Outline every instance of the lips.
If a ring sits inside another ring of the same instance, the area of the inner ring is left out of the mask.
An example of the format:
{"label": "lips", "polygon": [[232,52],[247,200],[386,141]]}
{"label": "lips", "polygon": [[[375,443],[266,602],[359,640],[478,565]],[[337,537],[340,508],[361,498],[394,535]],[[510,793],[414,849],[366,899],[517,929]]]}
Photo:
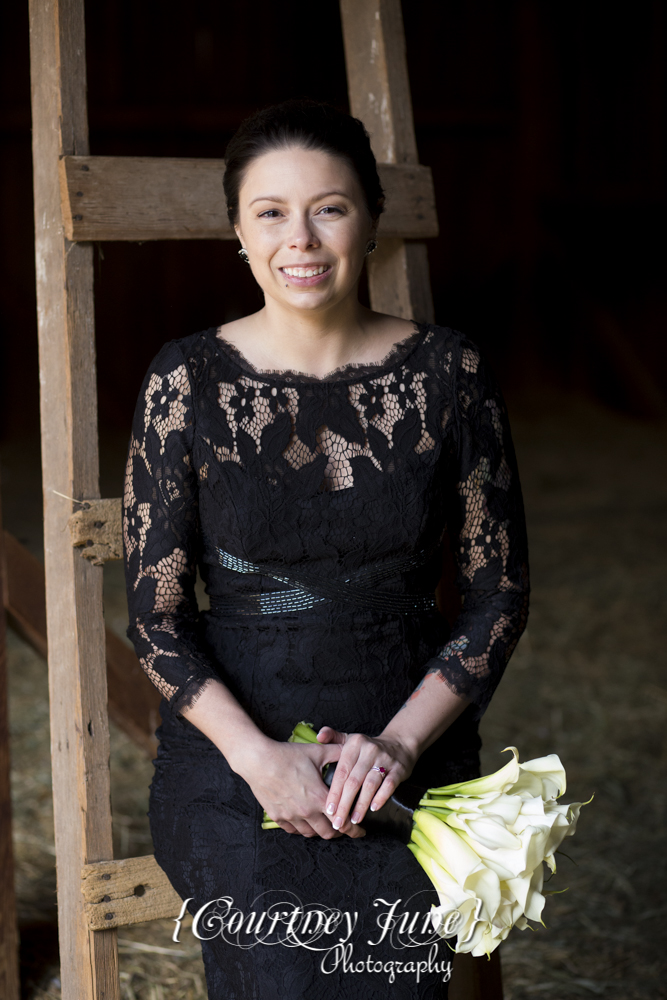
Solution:
{"label": "lips", "polygon": [[281,273],[287,280],[291,284],[299,286],[309,286],[317,284],[326,279],[331,272],[331,265],[327,264],[315,264],[305,266],[285,266],[280,268]]}

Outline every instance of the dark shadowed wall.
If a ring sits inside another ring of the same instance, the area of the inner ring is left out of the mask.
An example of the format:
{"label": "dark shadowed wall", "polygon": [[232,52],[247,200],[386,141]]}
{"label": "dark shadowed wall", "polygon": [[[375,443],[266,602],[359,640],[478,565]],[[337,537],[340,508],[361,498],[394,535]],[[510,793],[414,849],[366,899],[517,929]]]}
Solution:
{"label": "dark shadowed wall", "polygon": [[[539,392],[545,386],[587,393],[638,416],[661,417],[667,412],[666,292],[664,287],[666,203],[665,5],[661,2],[557,4],[540,0],[411,0],[403,5],[419,155],[434,171],[441,236],[428,242],[437,321],[466,330],[490,354],[509,393]],[[260,106],[301,94],[348,107],[338,4],[332,0],[297,8],[267,0],[244,3],[198,0],[185,4],[143,0],[89,0],[87,12],[89,101],[92,154],[220,156],[240,119]],[[116,433],[126,430],[145,367],[162,343],[253,310],[261,304],[258,292],[230,242],[105,244],[96,251],[96,290],[101,424]],[[0,228],[1,415],[4,438],[36,430],[38,391],[33,259],[27,2],[20,0],[3,8],[0,48]]]}

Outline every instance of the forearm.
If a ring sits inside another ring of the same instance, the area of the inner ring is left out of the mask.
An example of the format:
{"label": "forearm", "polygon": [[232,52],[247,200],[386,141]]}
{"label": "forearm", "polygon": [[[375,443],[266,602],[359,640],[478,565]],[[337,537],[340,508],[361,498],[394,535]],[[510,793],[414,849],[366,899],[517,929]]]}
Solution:
{"label": "forearm", "polygon": [[182,711],[182,715],[208,737],[224,755],[232,769],[243,776],[254,759],[265,750],[271,741],[257,726],[245,711],[231,692],[222,682],[213,679],[208,681],[195,703]]}
{"label": "forearm", "polygon": [[399,741],[416,761],[423,752],[442,735],[470,703],[469,699],[457,695],[446,682],[442,674],[437,671],[429,671],[402,707],[393,717],[380,735],[383,738]]}

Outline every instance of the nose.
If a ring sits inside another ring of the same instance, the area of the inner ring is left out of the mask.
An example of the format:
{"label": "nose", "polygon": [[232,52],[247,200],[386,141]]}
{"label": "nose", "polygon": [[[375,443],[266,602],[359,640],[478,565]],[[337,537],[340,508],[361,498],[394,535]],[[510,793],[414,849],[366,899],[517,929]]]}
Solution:
{"label": "nose", "polygon": [[295,215],[288,236],[288,245],[291,249],[295,249],[302,252],[319,247],[320,243],[315,232],[310,219],[306,213],[302,215]]}

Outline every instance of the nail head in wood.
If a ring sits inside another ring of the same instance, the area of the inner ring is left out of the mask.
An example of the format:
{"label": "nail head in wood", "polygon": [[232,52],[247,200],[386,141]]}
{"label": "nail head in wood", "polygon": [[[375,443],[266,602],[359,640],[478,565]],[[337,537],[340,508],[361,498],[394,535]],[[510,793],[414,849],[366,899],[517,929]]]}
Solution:
{"label": "nail head in wood", "polygon": [[[82,890],[88,926],[92,930],[131,925],[148,920],[177,917],[183,902],[152,855],[124,860],[91,863],[82,867]],[[100,901],[99,892],[99,878],[105,879],[105,895]],[[113,913],[108,906],[109,902],[115,903]]]}
{"label": "nail head in wood", "polygon": [[123,556],[122,527],[122,507],[120,498],[92,500],[86,501],[84,506],[69,517],[70,532],[73,546],[81,548],[83,557],[89,560],[95,565],[103,565],[105,561],[120,560]]}

